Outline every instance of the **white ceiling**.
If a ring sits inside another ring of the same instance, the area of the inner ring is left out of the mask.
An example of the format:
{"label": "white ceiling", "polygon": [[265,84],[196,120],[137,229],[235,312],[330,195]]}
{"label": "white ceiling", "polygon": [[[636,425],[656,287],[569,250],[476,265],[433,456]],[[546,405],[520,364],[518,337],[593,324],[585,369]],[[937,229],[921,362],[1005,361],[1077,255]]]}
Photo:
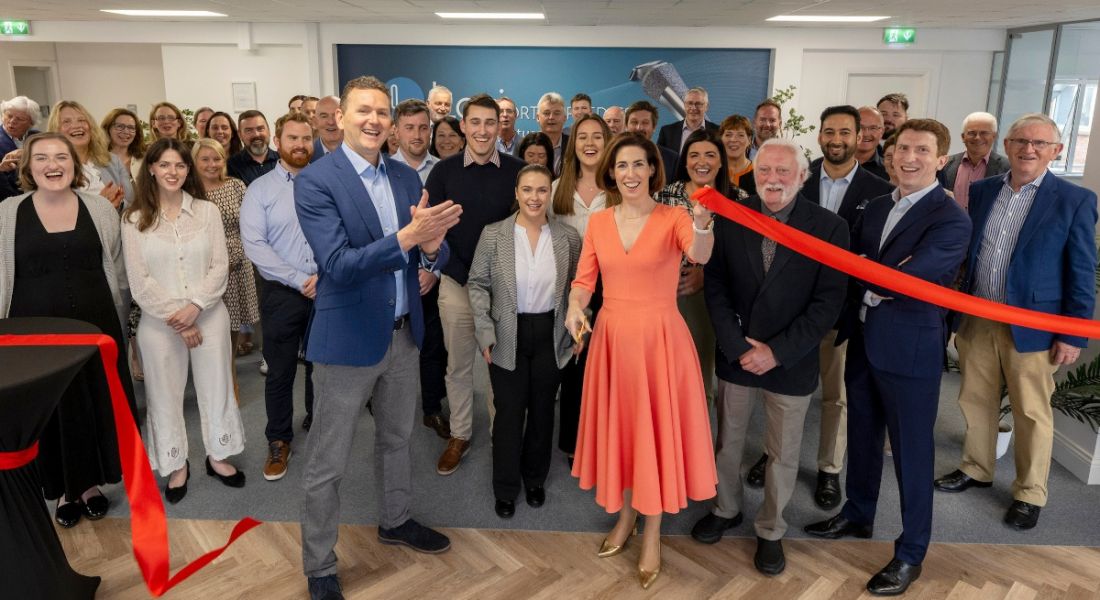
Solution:
{"label": "white ceiling", "polygon": [[1100,19],[1100,3],[1096,0],[819,0],[4,0],[0,18],[9,19],[86,21],[107,20],[143,20],[101,13],[98,9],[178,9],[209,10],[227,14],[232,21],[277,22],[401,23],[434,24],[443,22],[433,12],[500,11],[545,12],[547,26],[765,26],[832,27],[836,25],[801,25],[766,23],[765,18],[781,14],[830,15],[889,15],[890,20],[855,27],[911,26],[958,28],[1004,28],[1089,19]]}

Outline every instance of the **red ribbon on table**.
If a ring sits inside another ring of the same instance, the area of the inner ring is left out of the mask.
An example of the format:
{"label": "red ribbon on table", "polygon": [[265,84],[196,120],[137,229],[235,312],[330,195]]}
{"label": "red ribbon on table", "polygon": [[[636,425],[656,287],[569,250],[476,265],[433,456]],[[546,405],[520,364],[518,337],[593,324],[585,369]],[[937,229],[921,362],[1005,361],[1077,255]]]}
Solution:
{"label": "red ribbon on table", "polygon": [[697,191],[692,197],[710,210],[777,242],[796,252],[858,279],[934,305],[994,321],[1060,334],[1100,339],[1100,321],[1050,314],[1007,305],[980,298],[932,283],[862,257],[777,221],[727,198],[712,188],[706,187]]}
{"label": "red ribbon on table", "polygon": [[[0,346],[98,346],[100,355],[109,386],[125,488],[130,505],[133,551],[145,582],[151,594],[157,598],[218,557],[240,536],[262,523],[249,517],[240,520],[234,527],[226,544],[201,556],[184,567],[173,576],[169,577],[169,549],[165,509],[147,455],[128,405],[117,369],[118,348],[110,336],[99,334],[54,334],[22,335],[0,334]],[[37,444],[31,447],[37,451]]]}
{"label": "red ribbon on table", "polygon": [[21,450],[9,452],[0,452],[0,470],[12,470],[24,466],[34,460],[38,454],[38,442],[36,441],[28,448]]}

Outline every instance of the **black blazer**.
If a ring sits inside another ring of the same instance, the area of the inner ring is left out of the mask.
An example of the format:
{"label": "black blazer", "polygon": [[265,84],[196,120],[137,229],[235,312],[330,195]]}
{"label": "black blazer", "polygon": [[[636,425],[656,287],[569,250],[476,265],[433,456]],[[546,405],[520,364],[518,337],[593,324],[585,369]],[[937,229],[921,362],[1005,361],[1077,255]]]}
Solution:
{"label": "black blazer", "polygon": [[[681,148],[683,140],[683,130],[684,120],[682,119],[671,124],[662,127],[659,131],[657,142],[658,146],[663,146],[672,150],[678,154]],[[720,128],[717,124],[704,119],[704,128],[708,130],[712,130],[716,131]]]}
{"label": "black blazer", "polygon": [[[848,222],[850,227],[854,226],[859,215],[870,200],[891,193],[894,188],[890,183],[874,175],[863,166],[858,166],[851,183],[848,187],[843,198],[837,214]],[[810,164],[810,175],[801,190],[806,199],[820,206],[820,183],[823,159],[819,158]]]}
{"label": "black blazer", "polygon": [[[749,387],[759,387],[775,393],[794,395],[812,394],[817,385],[819,370],[819,344],[840,315],[846,293],[847,276],[778,244],[769,272],[764,272],[761,248],[762,236],[734,222],[718,218],[714,228],[715,242],[713,254],[703,269],[705,298],[717,339],[716,374],[725,381]],[[842,248],[848,248],[849,229],[845,220],[799,196],[788,220],[788,225]],[[739,357],[751,348],[745,336],[768,344],[780,365],[761,376],[744,371],[739,365]],[[753,196],[740,203],[756,211],[761,211],[761,198]]]}

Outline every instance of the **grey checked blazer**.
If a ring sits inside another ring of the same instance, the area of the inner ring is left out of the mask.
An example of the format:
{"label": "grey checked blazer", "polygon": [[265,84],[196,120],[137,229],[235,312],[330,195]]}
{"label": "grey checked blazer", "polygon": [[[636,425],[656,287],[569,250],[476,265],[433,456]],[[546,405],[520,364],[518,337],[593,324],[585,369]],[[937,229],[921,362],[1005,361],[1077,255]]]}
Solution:
{"label": "grey checked blazer", "polygon": [[[481,349],[492,348],[491,357],[494,364],[507,370],[514,370],[517,339],[517,286],[515,266],[515,229],[517,215],[513,214],[504,220],[485,226],[479,239],[470,269],[467,285],[475,323],[475,336]],[[573,341],[564,326],[569,287],[575,275],[581,244],[580,236],[574,228],[550,216],[549,224],[556,269],[556,279],[554,303],[554,343],[559,369],[567,364],[572,352]]]}

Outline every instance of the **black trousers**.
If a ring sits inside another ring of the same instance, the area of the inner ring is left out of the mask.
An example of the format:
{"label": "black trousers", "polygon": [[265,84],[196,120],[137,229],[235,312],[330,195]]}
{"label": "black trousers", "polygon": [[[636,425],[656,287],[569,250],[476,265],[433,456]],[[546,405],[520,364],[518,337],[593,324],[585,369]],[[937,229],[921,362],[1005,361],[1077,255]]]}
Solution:
{"label": "black trousers", "polygon": [[517,344],[515,369],[510,371],[492,364],[489,369],[496,411],[492,430],[493,484],[495,497],[500,500],[514,501],[519,494],[521,481],[528,488],[542,486],[549,470],[552,448],[554,421],[554,400],[560,377],[553,341],[555,322],[553,312],[537,314],[518,314],[517,319]]}
{"label": "black trousers", "polygon": [[446,350],[438,305],[439,286],[438,281],[427,294],[421,296],[425,326],[424,337],[420,353],[419,367],[421,387],[422,407],[424,415],[433,415],[440,414],[442,409],[441,402],[446,396],[445,378],[448,355]]}
{"label": "black trousers", "polygon": [[[577,360],[571,360],[562,371],[561,389],[559,399],[559,426],[558,449],[567,454],[573,454],[576,446],[579,423],[582,389],[586,364],[588,355],[587,344]],[[592,312],[590,323],[594,326],[598,312],[602,304],[602,280],[597,279],[596,290],[589,303],[589,307]]]}
{"label": "black trousers", "polygon": [[[263,339],[262,354],[268,365],[268,372],[265,383],[265,401],[268,420],[265,432],[268,441],[282,441],[290,443],[293,438],[293,389],[298,367],[298,355],[307,334],[313,302],[297,290],[275,282],[263,280],[263,291],[260,307]],[[312,377],[313,365],[309,362],[305,362],[305,405],[307,414],[312,414],[314,395]]]}

